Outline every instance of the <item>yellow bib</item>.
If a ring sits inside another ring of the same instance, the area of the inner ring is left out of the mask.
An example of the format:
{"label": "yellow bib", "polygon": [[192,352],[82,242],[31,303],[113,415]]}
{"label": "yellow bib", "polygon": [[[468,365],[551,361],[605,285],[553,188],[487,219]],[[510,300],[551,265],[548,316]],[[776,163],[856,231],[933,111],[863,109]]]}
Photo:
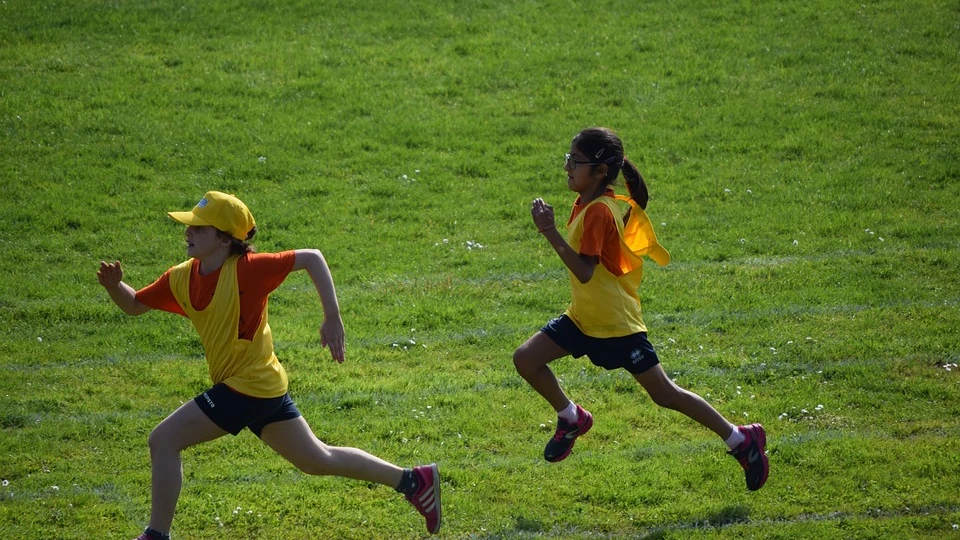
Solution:
{"label": "yellow bib", "polygon": [[[582,283],[568,270],[572,291],[572,303],[565,312],[586,335],[599,338],[620,337],[646,331],[642,316],[640,301],[636,292],[642,280],[643,270],[643,255],[647,255],[661,266],[668,264],[670,259],[669,253],[658,243],[649,219],[643,210],[631,199],[621,196],[614,198],[601,196],[587,205],[568,226],[568,244],[579,253],[583,233],[584,219],[589,207],[597,203],[607,205],[614,217],[620,238],[622,275],[616,277],[602,264],[597,265],[589,282]],[[623,211],[616,200],[628,202],[631,209],[630,216],[625,226],[622,222]]]}
{"label": "yellow bib", "polygon": [[189,284],[193,259],[174,267],[170,274],[170,284],[172,293],[197,330],[204,349],[212,384],[224,383],[234,390],[253,397],[268,398],[283,396],[287,390],[287,376],[274,353],[271,332],[265,307],[260,324],[252,341],[238,339],[238,330],[240,310],[239,295],[236,269],[238,257],[230,257],[222,266],[213,298],[208,306],[201,311],[195,310],[190,301]]}

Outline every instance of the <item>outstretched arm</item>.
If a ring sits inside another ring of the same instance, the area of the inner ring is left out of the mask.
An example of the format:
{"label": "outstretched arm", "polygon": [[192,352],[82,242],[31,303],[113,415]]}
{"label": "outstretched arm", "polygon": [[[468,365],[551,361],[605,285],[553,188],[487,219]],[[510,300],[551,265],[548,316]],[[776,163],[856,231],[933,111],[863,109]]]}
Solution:
{"label": "outstretched arm", "polygon": [[320,329],[321,345],[329,348],[332,356],[338,362],[343,362],[345,357],[344,334],[344,329],[332,276],[328,266],[321,252],[315,249],[304,249],[295,251],[294,271],[301,270],[306,270],[319,294],[323,310],[324,319]]}
{"label": "outstretched arm", "polygon": [[541,234],[548,240],[568,269],[574,274],[581,283],[589,282],[599,261],[599,257],[582,255],[573,250],[557,229],[555,223],[553,208],[541,199],[539,198],[533,201],[531,208],[531,213],[533,220]]}
{"label": "outstretched arm", "polygon": [[122,281],[123,273],[120,261],[116,261],[113,263],[107,263],[101,260],[100,265],[100,269],[97,273],[97,277],[99,282],[106,290],[115,304],[125,313],[129,315],[139,315],[151,310],[150,307],[140,302],[136,298],[136,291],[131,287]]}

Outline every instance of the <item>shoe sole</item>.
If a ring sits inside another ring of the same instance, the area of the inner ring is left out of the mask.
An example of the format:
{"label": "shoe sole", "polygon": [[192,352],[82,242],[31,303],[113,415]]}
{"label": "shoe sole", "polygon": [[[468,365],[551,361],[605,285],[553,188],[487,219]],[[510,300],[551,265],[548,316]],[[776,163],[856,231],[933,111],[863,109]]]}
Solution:
{"label": "shoe sole", "polygon": [[576,439],[585,434],[592,428],[593,423],[593,419],[592,415],[590,415],[586,424],[577,434],[574,438],[570,446],[565,453],[558,456],[553,459],[545,459],[549,462],[554,463],[561,461],[568,457],[572,451]]}
{"label": "shoe sole", "polygon": [[434,489],[434,493],[436,504],[437,522],[435,527],[428,531],[432,534],[435,534],[439,532],[442,519],[441,488],[439,472],[437,464],[432,464],[430,468],[432,476]]}
{"label": "shoe sole", "polygon": [[756,491],[763,487],[763,486],[767,480],[769,473],[769,465],[768,458],[766,454],[766,436],[764,428],[759,424],[755,424],[756,431],[760,432],[757,438],[758,446],[760,450],[761,458],[763,465],[763,475],[757,486],[752,488],[748,487],[751,491]]}

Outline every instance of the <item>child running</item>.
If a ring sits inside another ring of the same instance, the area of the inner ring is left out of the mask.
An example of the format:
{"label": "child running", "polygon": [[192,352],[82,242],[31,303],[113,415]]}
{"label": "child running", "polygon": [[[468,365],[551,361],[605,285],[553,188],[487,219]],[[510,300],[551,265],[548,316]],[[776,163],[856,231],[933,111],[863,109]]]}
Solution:
{"label": "child running", "polygon": [[356,448],[327,446],[315,436],[289,396],[286,372],[275,356],[267,313],[268,297],[292,271],[306,270],[319,294],[324,317],[319,329],[321,346],[328,348],[336,362],[345,361],[344,330],[331,273],[320,250],[308,249],[258,254],[248,243],[256,232],[254,219],[246,205],[234,196],[210,190],[191,211],[168,213],[173,219],[187,226],[185,233],[187,261],[169,269],[151,285],[137,291],[122,281],[123,274],[120,262],[101,262],[97,277],[116,305],[128,315],[139,315],[157,309],[189,317],[201,338],[213,386],[173,412],[154,429],[148,439],[152,465],[151,522],[137,540],[168,540],[183,478],[180,454],[186,448],[248,429],[285,459],[307,474],[339,476],[391,486],[404,495],[425,519],[428,532],[437,534],[441,520],[440,481],[436,464],[403,469]]}
{"label": "child running", "polygon": [[[605,128],[587,128],[574,137],[564,163],[568,188],[579,194],[567,223],[566,240],[556,228],[553,208],[538,197],[532,202],[532,218],[539,231],[549,242],[568,269],[572,288],[572,302],[564,314],[550,321],[516,350],[512,359],[518,372],[558,413],[556,432],[545,447],[544,456],[547,461],[559,462],[570,454],[576,438],[587,433],[593,425],[593,415],[567,397],[547,364],[568,354],[578,358],[585,355],[597,366],[610,370],[622,368],[631,373],[656,404],[683,413],[720,436],[745,471],[748,490],[759,490],[768,478],[769,465],[765,452],[765,433],[762,425],[734,426],[700,396],[679,387],[666,375],[648,338],[637,293],[642,277],[642,256],[647,255],[663,267],[671,257],[658,242],[645,212],[649,196],[646,184],[637,168],[625,157],[622,142],[614,132]],[[631,197],[616,196],[611,187],[622,170]],[[624,215],[618,200],[626,201],[630,207]]]}

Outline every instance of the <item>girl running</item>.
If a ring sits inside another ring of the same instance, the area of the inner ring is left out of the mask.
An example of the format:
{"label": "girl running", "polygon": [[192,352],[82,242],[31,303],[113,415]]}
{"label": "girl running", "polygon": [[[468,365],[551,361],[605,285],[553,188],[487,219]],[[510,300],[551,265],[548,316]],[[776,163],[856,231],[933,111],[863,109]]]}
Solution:
{"label": "girl running", "polygon": [[[637,291],[642,278],[642,256],[646,255],[662,266],[669,262],[669,254],[657,241],[645,211],[649,197],[645,182],[637,168],[625,157],[622,142],[614,132],[605,128],[588,128],[573,137],[564,165],[569,189],[578,193],[566,230],[566,240],[557,229],[552,207],[539,198],[533,201],[531,211],[534,223],[568,268],[572,290],[572,303],[564,314],[550,321],[516,350],[512,359],[518,372],[558,413],[557,430],[545,447],[544,458],[551,462],[561,461],[570,454],[576,438],[588,432],[593,424],[593,415],[567,397],[547,364],[568,354],[578,358],[585,355],[596,365],[609,370],[622,368],[631,373],[656,404],[682,413],[706,427],[722,438],[745,471],[748,490],[759,490],[767,479],[769,467],[765,451],[765,433],[762,425],[734,426],[700,396],[679,387],[667,376],[647,335]],[[611,187],[622,170],[631,197],[616,196]],[[624,215],[618,200],[628,202],[629,208]]]}
{"label": "girl running", "polygon": [[291,271],[306,270],[319,294],[324,316],[319,329],[321,346],[328,348],[336,362],[344,362],[344,328],[330,271],[320,250],[308,249],[259,254],[248,244],[256,232],[254,219],[244,203],[232,195],[209,191],[190,212],[169,212],[170,217],[187,226],[185,236],[188,261],[171,268],[149,286],[137,291],[122,281],[123,274],[120,262],[101,262],[97,277],[116,305],[128,315],[140,315],[154,308],[189,317],[201,338],[213,386],[173,412],[154,429],[148,439],[152,465],[151,515],[149,525],[137,540],[168,539],[182,483],[181,450],[248,429],[279,454],[307,474],[339,476],[391,486],[404,495],[425,519],[428,532],[437,533],[441,522],[440,481],[436,464],[403,469],[359,449],[326,445],[316,437],[288,394],[286,372],[275,356],[267,313],[268,295],[280,285]]}

